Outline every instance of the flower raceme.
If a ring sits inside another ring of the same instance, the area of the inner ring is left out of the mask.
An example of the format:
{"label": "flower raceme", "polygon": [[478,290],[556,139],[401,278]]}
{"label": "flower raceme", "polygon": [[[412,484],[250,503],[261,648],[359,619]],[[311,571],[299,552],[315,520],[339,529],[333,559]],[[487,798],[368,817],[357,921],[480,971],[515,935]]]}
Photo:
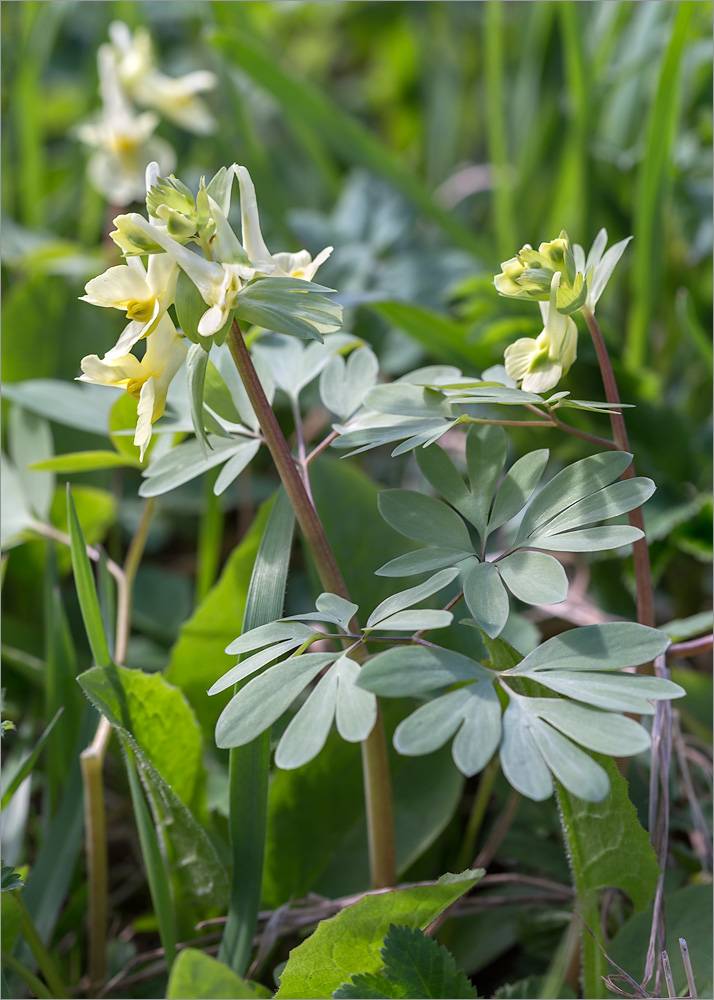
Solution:
{"label": "flower raceme", "polygon": [[554,273],[562,274],[557,296],[557,310],[566,315],[570,315],[582,308],[587,298],[587,276],[577,270],[573,250],[566,232],[562,231],[559,237],[549,243],[541,243],[537,252],[527,243],[516,256],[501,264],[502,272],[494,277],[494,284],[499,294],[507,297],[540,301],[549,301]]}

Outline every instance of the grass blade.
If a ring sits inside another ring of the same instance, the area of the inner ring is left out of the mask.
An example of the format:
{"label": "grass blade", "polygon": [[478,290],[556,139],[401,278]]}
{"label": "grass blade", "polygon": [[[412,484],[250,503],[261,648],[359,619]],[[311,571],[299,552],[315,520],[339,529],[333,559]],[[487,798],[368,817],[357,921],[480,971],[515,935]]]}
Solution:
{"label": "grass blade", "polygon": [[[270,751],[270,728],[251,743],[230,751],[230,818],[233,871],[230,903],[219,958],[241,976],[246,972],[254,935],[262,887],[267,821],[268,780]],[[295,516],[285,491],[280,489],[272,509],[258,551],[252,573],[242,626],[243,632],[269,622],[280,616],[283,606]]]}
{"label": "grass blade", "polygon": [[5,809],[11,800],[15,792],[24,779],[31,773],[47,740],[59,717],[62,713],[63,709],[60,707],[38,740],[33,751],[19,769],[9,784],[6,790],[4,790],[0,804],[0,808]]}
{"label": "grass blade", "polygon": [[67,493],[68,522],[71,541],[71,554],[76,588],[83,620],[94,663],[99,666],[109,666],[111,659],[104,631],[97,593],[91,567],[75,506],[68,484]]}

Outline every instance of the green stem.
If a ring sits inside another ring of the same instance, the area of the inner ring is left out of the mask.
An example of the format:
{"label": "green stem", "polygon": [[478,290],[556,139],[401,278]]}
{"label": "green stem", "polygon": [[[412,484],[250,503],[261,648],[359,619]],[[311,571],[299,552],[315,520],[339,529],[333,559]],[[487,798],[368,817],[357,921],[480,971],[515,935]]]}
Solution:
{"label": "green stem", "polygon": [[[291,504],[314,561],[320,579],[325,590],[349,600],[349,596],[344,580],[317,513],[307,494],[303,481],[252,363],[238,323],[234,320],[227,338],[228,345]],[[380,716],[363,746],[362,753],[369,835],[372,888],[384,888],[396,884],[393,810],[385,736]]]}
{"label": "green stem", "polygon": [[500,763],[498,757],[494,757],[483,771],[473,804],[457,861],[457,870],[461,871],[471,866],[475,857],[476,842],[486,813],[494,782],[499,771]]}
{"label": "green stem", "polygon": [[[637,617],[639,623],[653,627],[655,623],[654,602],[650,563],[647,541],[644,535],[644,523],[641,506],[628,513],[629,524],[642,530],[644,536],[633,544],[633,559],[637,596]],[[603,381],[607,403],[620,404],[618,388],[605,342],[593,313],[588,309],[583,309],[583,315],[592,337]],[[630,448],[624,417],[618,408],[609,413],[614,441],[619,449],[629,452]],[[635,477],[634,463],[623,474],[622,479]]]}
{"label": "green stem", "polygon": [[36,976],[20,961],[11,954],[3,949],[1,953],[1,957],[2,965],[12,972],[28,986],[36,996],[42,1000],[52,1000],[53,996],[67,996],[67,994],[54,994],[50,992],[42,981]]}
{"label": "green stem", "polygon": [[43,943],[23,900],[20,896],[18,900],[20,911],[20,928],[37,962],[38,966],[54,997],[61,998],[68,998],[68,993],[53,960]]}
{"label": "green stem", "polygon": [[[87,868],[87,878],[89,890],[89,920],[88,924],[90,992],[97,990],[105,978],[108,912],[108,861],[106,837],[106,819],[102,773],[104,759],[111,734],[111,724],[102,716],[92,742],[80,755],[80,760],[84,789]],[[145,502],[141,519],[128,549],[123,569],[118,573],[114,572],[118,587],[116,639],[114,661],[119,664],[125,664],[131,628],[131,608],[134,583],[144,550],[155,502],[153,497]]]}

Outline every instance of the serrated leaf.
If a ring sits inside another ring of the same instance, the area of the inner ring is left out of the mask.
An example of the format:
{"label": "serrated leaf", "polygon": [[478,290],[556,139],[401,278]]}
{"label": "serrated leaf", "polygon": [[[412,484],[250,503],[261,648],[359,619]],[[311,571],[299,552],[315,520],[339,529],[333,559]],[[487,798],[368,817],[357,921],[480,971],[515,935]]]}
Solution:
{"label": "serrated leaf", "polygon": [[380,946],[391,924],[396,923],[424,929],[449,905],[474,886],[482,875],[482,870],[464,872],[456,879],[431,886],[420,886],[365,896],[354,904],[345,908],[335,917],[321,922],[315,932],[305,941],[292,950],[282,976],[276,1000],[288,997],[292,1000],[324,1000],[345,982],[356,968],[373,973],[380,967]]}
{"label": "serrated leaf", "polygon": [[446,569],[439,572],[423,583],[394,595],[381,602],[368,618],[365,629],[382,628],[382,622],[399,612],[406,610],[440,590],[454,580],[458,573],[457,569]]}
{"label": "serrated leaf", "polygon": [[216,725],[216,743],[219,748],[242,746],[254,739],[275,722],[322,669],[336,658],[336,653],[309,653],[288,660],[248,682],[231,700],[221,714]]}
{"label": "serrated leaf", "polygon": [[7,866],[3,864],[1,868],[0,877],[0,887],[2,892],[9,891],[13,891],[24,887],[25,884],[20,874],[11,866]]}
{"label": "serrated leaf", "polygon": [[362,347],[352,352],[346,361],[341,355],[334,356],[320,376],[319,390],[322,401],[328,410],[336,415],[342,420],[348,419],[360,406],[366,393],[375,383],[378,373],[379,365],[376,356],[368,347]]}
{"label": "serrated leaf", "polygon": [[[478,994],[463,971],[459,970],[452,954],[435,940],[414,928],[391,925],[385,939],[381,951],[383,962],[382,975],[362,974],[351,977],[351,984],[343,984],[332,996],[344,1000],[368,996],[420,1000],[427,998],[477,998]],[[380,980],[384,992],[379,993]]]}
{"label": "serrated leaf", "polygon": [[503,581],[514,596],[525,603],[549,605],[565,601],[568,593],[568,578],[563,566],[553,557],[543,553],[527,550],[522,550],[505,557],[496,564]]}
{"label": "serrated leaf", "polygon": [[509,602],[507,593],[495,563],[483,562],[474,566],[465,574],[463,582],[464,599],[478,626],[492,638],[498,636],[507,622],[509,611]]}
{"label": "serrated leaf", "polygon": [[447,505],[436,499],[414,491],[397,489],[384,491],[379,494],[379,509],[382,516],[390,526],[406,537],[419,541],[429,543],[437,542],[442,546],[473,554],[473,548],[468,531],[461,517]]}

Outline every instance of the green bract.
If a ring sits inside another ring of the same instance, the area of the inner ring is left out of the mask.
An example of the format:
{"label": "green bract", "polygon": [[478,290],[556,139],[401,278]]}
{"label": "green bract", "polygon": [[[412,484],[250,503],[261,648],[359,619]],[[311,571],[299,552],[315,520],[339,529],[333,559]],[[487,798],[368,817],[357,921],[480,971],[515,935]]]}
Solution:
{"label": "green bract", "polygon": [[[384,576],[406,576],[445,566],[456,567],[461,576],[464,598],[476,624],[493,639],[501,633],[509,617],[509,593],[527,604],[556,604],[566,599],[568,590],[567,574],[556,558],[541,551],[599,551],[631,543],[642,536],[641,530],[625,525],[593,526],[641,505],[655,490],[651,480],[641,477],[617,481],[631,462],[631,455],[618,451],[591,456],[561,470],[539,493],[535,494],[548,458],[547,449],[534,451],[515,462],[501,481],[506,455],[506,437],[502,428],[491,425],[474,426],[467,437],[466,458],[470,489],[447,454],[437,445],[417,451],[417,461],[424,476],[447,502],[410,490],[391,490],[380,493],[379,508],[386,521],[404,536],[430,546],[390,561],[377,572]],[[491,533],[523,512],[516,539],[504,550],[488,550]],[[479,541],[473,540],[468,524],[474,529]]]}

